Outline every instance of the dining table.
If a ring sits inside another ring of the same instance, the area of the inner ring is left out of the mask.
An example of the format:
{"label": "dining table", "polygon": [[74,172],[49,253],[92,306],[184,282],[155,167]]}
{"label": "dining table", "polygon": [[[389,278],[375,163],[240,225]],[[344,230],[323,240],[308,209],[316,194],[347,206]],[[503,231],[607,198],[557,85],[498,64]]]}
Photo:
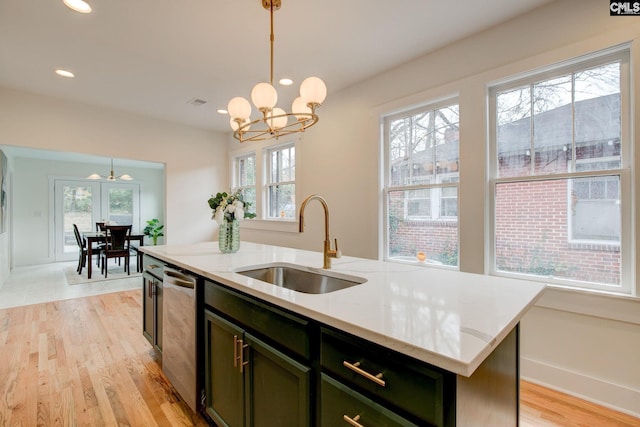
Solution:
{"label": "dining table", "polygon": [[[90,279],[92,275],[92,267],[93,243],[106,243],[106,234],[103,232],[83,232],[82,234],[86,242],[87,246],[87,270],[88,278]],[[138,240],[140,246],[144,246],[144,234],[130,234],[127,238],[129,242]],[[138,258],[137,263],[138,273],[141,267],[141,264]],[[138,257],[140,256],[138,252]]]}

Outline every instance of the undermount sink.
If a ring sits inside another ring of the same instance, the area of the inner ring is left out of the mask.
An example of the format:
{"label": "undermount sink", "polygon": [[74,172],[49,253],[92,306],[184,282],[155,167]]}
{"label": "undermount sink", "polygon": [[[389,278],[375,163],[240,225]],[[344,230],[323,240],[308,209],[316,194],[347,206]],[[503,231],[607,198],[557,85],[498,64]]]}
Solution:
{"label": "undermount sink", "polygon": [[323,294],[351,287],[366,282],[367,279],[298,265],[282,263],[275,263],[273,264],[242,268],[235,271],[236,273],[278,286],[299,292],[311,294]]}

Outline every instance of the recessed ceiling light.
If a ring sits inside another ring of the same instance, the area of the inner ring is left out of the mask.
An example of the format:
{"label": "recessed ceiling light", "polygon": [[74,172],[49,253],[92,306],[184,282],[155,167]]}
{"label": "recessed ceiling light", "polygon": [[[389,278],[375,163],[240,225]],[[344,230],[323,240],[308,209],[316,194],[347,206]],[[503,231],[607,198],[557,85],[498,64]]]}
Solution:
{"label": "recessed ceiling light", "polygon": [[280,85],[287,86],[294,84],[292,83],[294,82],[290,79],[288,78],[284,78],[279,80]]}
{"label": "recessed ceiling light", "polygon": [[74,73],[71,72],[67,70],[61,69],[56,69],[55,72],[57,75],[68,78],[72,78],[75,77]]}
{"label": "recessed ceiling light", "polygon": [[220,114],[228,114],[228,111],[225,109],[219,109],[216,111]]}
{"label": "recessed ceiling light", "polygon": [[64,4],[73,10],[82,13],[89,13],[93,10],[92,9],[88,3],[82,0],[63,0]]}

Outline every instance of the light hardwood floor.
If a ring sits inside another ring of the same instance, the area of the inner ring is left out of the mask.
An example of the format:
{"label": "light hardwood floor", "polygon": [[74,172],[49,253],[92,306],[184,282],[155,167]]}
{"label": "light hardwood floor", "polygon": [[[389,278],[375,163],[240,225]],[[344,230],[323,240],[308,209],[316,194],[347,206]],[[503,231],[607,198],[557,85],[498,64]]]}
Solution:
{"label": "light hardwood floor", "polygon": [[[135,290],[30,305],[0,310],[0,426],[72,425],[95,426],[114,425],[205,426],[204,420],[188,408],[175,393],[161,372],[156,355],[141,333],[141,291]],[[640,426],[640,420],[528,383],[522,382],[521,427],[584,426],[597,427],[614,426]]]}

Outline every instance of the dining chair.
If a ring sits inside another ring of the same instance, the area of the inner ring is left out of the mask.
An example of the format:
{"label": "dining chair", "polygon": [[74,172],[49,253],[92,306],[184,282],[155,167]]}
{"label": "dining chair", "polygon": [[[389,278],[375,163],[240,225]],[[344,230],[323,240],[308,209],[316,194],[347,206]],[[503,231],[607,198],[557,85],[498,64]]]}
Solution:
{"label": "dining chair", "polygon": [[130,225],[105,225],[106,239],[106,246],[100,252],[100,257],[101,271],[106,279],[108,271],[107,264],[109,258],[124,258],[125,260],[124,270],[130,275],[130,269],[129,265],[130,261],[130,242],[129,238],[132,226]]}
{"label": "dining chair", "polygon": [[[101,250],[103,250],[106,245],[105,243],[100,242],[96,242],[94,246],[92,248],[92,253],[95,253],[99,255],[99,254]],[[106,222],[96,222],[96,232],[105,232],[105,226]],[[96,259],[96,266],[99,266],[100,258],[99,256]]]}
{"label": "dining chair", "polygon": [[82,237],[81,237],[80,233],[76,224],[73,224],[74,234],[78,245],[79,253],[79,257],[77,270],[78,274],[82,274],[82,268],[86,265],[86,261],[88,253],[86,243]]}

